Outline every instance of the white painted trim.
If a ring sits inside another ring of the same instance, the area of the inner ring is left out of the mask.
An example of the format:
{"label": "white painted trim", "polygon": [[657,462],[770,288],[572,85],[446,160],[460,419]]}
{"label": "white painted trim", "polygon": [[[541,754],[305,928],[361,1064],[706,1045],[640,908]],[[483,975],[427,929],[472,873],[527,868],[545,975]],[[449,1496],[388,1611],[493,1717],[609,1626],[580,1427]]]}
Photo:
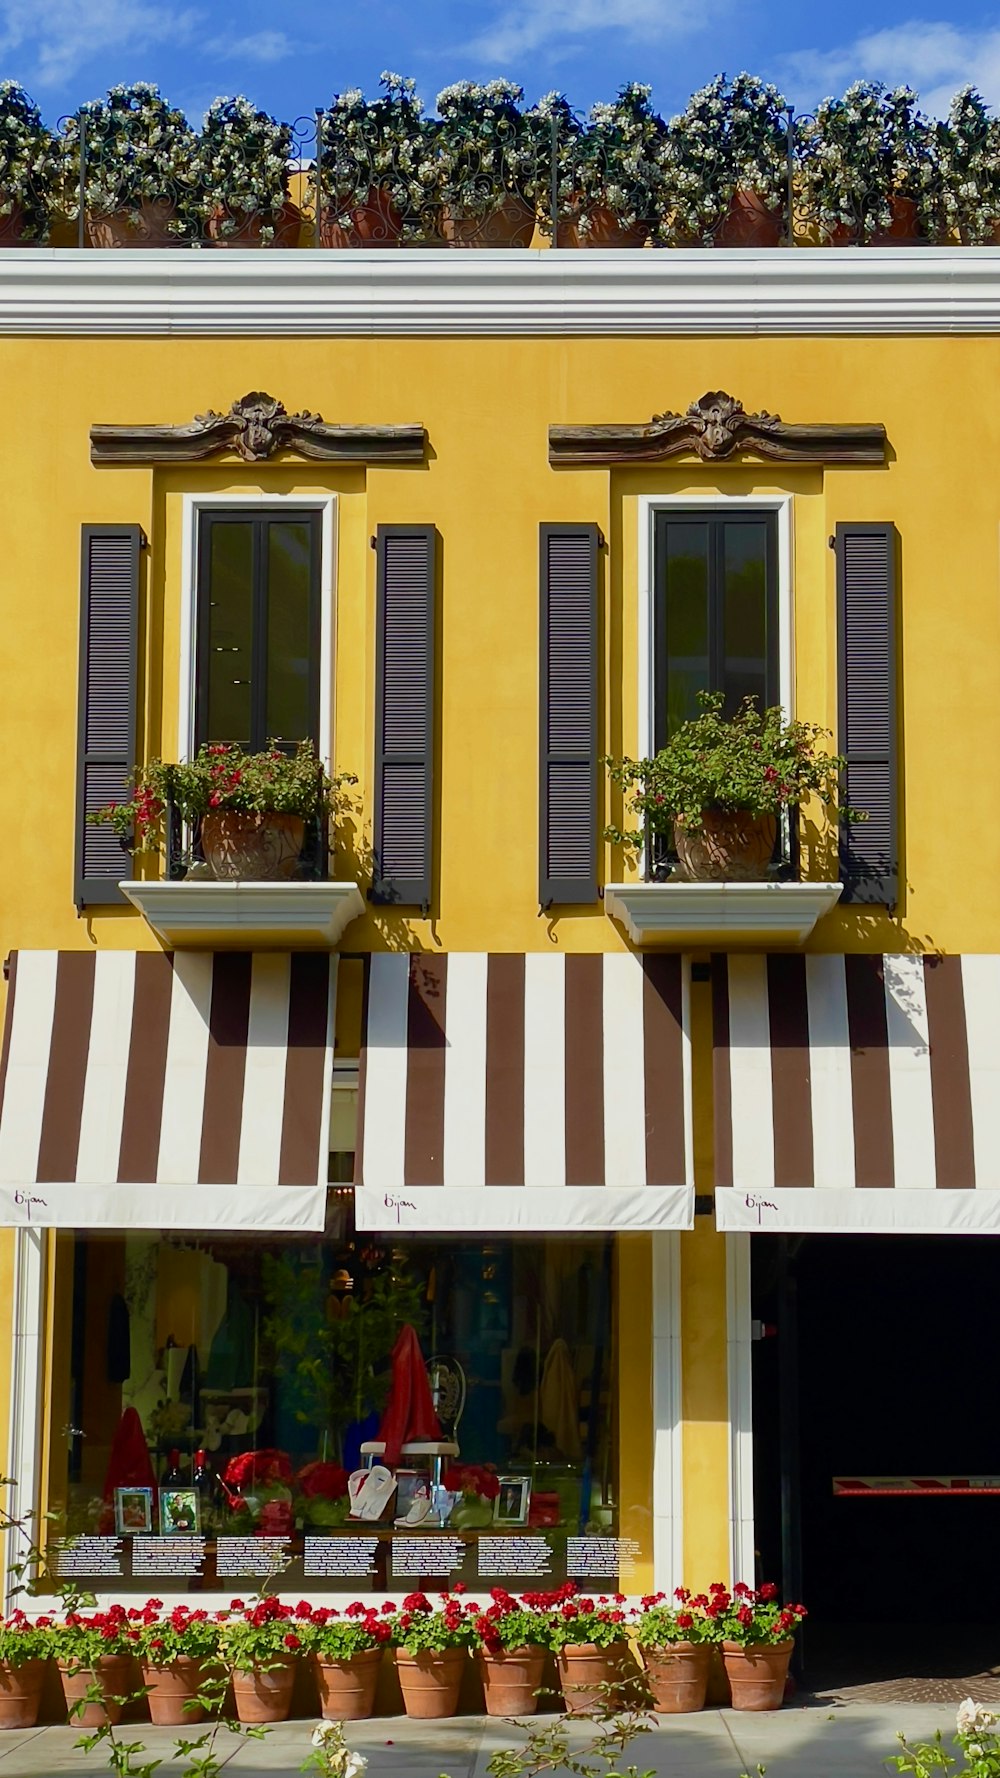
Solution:
{"label": "white painted trim", "polygon": [[[640,496],[638,500],[638,746],[640,758],[651,754],[654,746],[653,725],[654,698],[653,607],[655,554],[654,533],[656,513],[662,510],[691,509],[705,505],[706,511],[730,507],[777,513],[778,629],[779,688],[782,703],[789,717],[794,716],[794,663],[793,496],[759,496],[751,490],[738,496],[710,490],[675,495]],[[755,466],[752,472],[759,480],[774,474],[765,466]]]}
{"label": "white painted trim", "polygon": [[730,1513],[730,1580],[755,1585],[752,1389],[752,1350],[750,1240],[746,1234],[725,1235],[726,1250],[728,1391],[730,1435],[729,1509]]}
{"label": "white painted trim", "polygon": [[[41,1229],[18,1228],[15,1238],[14,1282],[12,1307],[10,1413],[7,1472],[13,1480],[7,1492],[8,1511],[14,1516],[36,1511],[40,1504],[42,1430],[45,1416],[43,1358],[45,1331],[45,1272],[46,1238]],[[12,1576],[6,1571],[3,1591],[5,1616],[15,1603],[24,1606],[25,1600],[14,1598]],[[29,1538],[37,1538],[37,1521],[30,1521]],[[7,1550],[6,1562],[17,1559],[14,1549]]]}
{"label": "white painted trim", "polygon": [[425,250],[295,252],[144,250],[121,253],[26,247],[0,252],[0,335],[273,337],[503,335],[805,335],[820,336],[1000,333],[1000,248],[927,248],[906,249],[826,249],[617,251],[511,250],[456,254]]}
{"label": "white painted trim", "polygon": [[620,923],[631,943],[640,948],[706,944],[722,934],[726,945],[801,945],[809,937],[819,920],[838,903],[843,884],[767,881],[754,883],[732,882],[710,883],[607,883],[604,893],[605,914]]}
{"label": "white painted trim", "polygon": [[335,949],[348,924],[365,913],[365,903],[356,884],[349,882],[151,881],[123,881],[121,891],[143,915],[153,931],[168,948],[282,950],[302,948]]}
{"label": "white painted trim", "polygon": [[674,1587],[683,1584],[683,1469],[681,1338],[681,1284],[680,1239],[677,1233],[658,1233],[653,1236],[652,1251],[653,1279],[653,1418],[654,1440],[653,1482],[654,1588],[672,1594]]}
{"label": "white painted trim", "polygon": [[320,576],[321,606],[320,656],[320,754],[333,768],[334,719],[333,698],[336,616],[337,494],[319,495],[304,493],[269,493],[251,487],[244,493],[182,494],[182,547],[178,724],[178,754],[188,758],[194,746],[197,619],[198,519],[201,512],[224,508],[264,506],[316,511],[321,513],[321,553]]}

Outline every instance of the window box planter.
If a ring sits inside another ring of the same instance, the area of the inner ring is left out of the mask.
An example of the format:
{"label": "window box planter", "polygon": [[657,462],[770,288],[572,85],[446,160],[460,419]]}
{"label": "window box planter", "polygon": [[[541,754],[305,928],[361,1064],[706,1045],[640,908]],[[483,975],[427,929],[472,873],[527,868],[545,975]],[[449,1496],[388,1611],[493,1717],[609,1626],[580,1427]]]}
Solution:
{"label": "window box planter", "polygon": [[128,881],[121,884],[122,893],[143,915],[154,933],[169,949],[335,949],[346,927],[364,912],[364,901],[355,882],[222,882],[198,879],[191,881]]}

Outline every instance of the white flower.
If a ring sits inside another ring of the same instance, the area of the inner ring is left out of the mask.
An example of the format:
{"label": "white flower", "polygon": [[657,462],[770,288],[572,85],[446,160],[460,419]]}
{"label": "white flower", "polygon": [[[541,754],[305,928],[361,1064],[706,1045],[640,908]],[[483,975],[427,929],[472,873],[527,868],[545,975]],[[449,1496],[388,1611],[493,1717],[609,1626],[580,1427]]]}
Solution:
{"label": "white flower", "polygon": [[992,1729],[998,1720],[997,1714],[968,1697],[959,1706],[956,1716],[956,1726],[959,1734],[968,1734],[977,1730]]}

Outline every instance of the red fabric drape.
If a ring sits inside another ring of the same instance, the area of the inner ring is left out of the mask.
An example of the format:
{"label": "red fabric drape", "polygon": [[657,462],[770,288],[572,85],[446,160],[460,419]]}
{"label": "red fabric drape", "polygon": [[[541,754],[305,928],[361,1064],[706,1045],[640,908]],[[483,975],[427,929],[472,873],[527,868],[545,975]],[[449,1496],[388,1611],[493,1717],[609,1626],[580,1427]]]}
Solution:
{"label": "red fabric drape", "polygon": [[378,1435],[385,1443],[384,1462],[389,1465],[398,1464],[403,1443],[440,1441],[441,1429],[434,1409],[426,1367],[417,1335],[411,1325],[402,1328],[392,1352],[392,1380]]}

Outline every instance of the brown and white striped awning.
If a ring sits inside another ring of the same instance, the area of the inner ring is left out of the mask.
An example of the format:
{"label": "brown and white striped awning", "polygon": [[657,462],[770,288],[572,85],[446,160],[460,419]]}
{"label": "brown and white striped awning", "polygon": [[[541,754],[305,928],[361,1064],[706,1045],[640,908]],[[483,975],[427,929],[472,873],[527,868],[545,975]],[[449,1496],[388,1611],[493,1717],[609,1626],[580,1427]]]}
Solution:
{"label": "brown and white striped awning", "polygon": [[688,1228],[692,1220],[688,974],[677,955],[427,954],[376,954],[370,961],[362,1054],[356,1205],[358,1228],[467,1231]]}
{"label": "brown and white striped awning", "polygon": [[1000,955],[774,955],[713,958],[716,1212],[718,1227],[731,1230],[947,1233],[1000,1232]]}
{"label": "brown and white striped awning", "polygon": [[0,1226],[322,1230],[325,1219],[336,961],[325,954],[108,952],[22,952],[12,957],[0,1071]]}

